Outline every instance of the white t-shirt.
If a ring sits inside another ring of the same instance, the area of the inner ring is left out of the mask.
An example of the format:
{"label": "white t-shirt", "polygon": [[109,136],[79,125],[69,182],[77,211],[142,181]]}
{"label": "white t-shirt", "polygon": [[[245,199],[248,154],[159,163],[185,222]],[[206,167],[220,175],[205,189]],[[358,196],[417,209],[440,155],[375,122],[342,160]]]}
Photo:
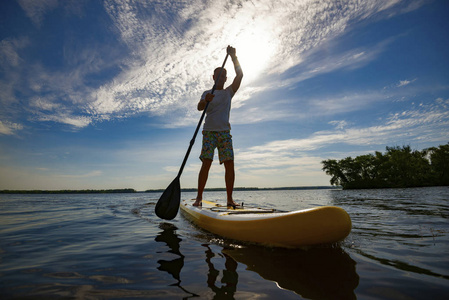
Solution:
{"label": "white t-shirt", "polygon": [[[229,121],[230,116],[231,102],[234,93],[231,85],[225,89],[221,90],[215,90],[213,100],[209,104],[206,112],[206,116],[204,125],[203,130],[208,131],[227,131],[231,129]],[[202,94],[201,99],[205,99],[206,95],[212,91],[210,89]]]}

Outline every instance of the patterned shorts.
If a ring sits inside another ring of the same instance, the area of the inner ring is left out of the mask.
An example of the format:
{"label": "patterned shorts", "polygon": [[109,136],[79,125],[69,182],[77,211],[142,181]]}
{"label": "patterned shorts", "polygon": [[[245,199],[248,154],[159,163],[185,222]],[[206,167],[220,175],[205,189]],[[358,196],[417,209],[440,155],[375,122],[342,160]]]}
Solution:
{"label": "patterned shorts", "polygon": [[202,148],[200,158],[201,160],[206,159],[213,160],[215,148],[218,148],[219,160],[221,164],[226,161],[230,160],[234,160],[233,148],[232,143],[232,137],[229,131],[203,131],[203,137]]}

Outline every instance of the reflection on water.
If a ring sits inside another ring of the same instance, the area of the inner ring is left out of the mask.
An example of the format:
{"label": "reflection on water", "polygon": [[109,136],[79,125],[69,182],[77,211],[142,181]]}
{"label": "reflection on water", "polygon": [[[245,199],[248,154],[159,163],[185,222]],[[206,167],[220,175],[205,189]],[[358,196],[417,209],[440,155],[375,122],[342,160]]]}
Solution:
{"label": "reflection on water", "polygon": [[339,247],[333,248],[311,248],[307,250],[296,250],[275,248],[273,249],[255,246],[244,247],[246,248],[224,250],[224,252],[239,262],[245,264],[248,270],[256,272],[265,279],[276,282],[279,287],[293,291],[305,298],[314,299],[356,299],[354,291],[358,285],[359,277],[356,272],[356,264],[353,259]]}
{"label": "reflection on water", "polygon": [[[216,269],[211,259],[216,255],[207,244],[201,245],[206,248],[205,255],[205,261],[208,267],[207,281],[207,285],[215,294],[214,299],[233,299],[235,293],[237,288],[238,276],[237,271],[237,262],[227,255],[224,255],[226,260],[225,265],[225,269],[221,280],[222,286],[218,286],[216,282],[219,275],[220,271]],[[192,296],[184,298],[199,297],[200,296],[189,291],[181,285],[182,282],[180,274],[184,264],[184,260],[185,256],[180,252],[180,243],[182,240],[176,233],[177,228],[175,225],[168,223],[161,223],[160,227],[163,231],[158,234],[155,239],[156,242],[165,242],[169,248],[168,252],[176,255],[177,257],[171,260],[158,260],[159,267],[157,268],[159,271],[168,272],[177,282],[169,286],[176,286]]]}
{"label": "reflection on water", "polygon": [[214,299],[232,299],[237,289],[238,278],[237,267],[238,266],[237,262],[228,255],[224,254],[225,260],[225,270],[223,270],[223,275],[221,281],[224,285],[218,287],[216,282],[217,278],[220,273],[215,267],[211,260],[215,255],[207,243],[202,245],[208,249],[205,251],[206,255],[206,262],[208,266],[209,270],[207,278],[207,284],[210,289],[215,293]]}
{"label": "reflection on water", "polygon": [[[247,270],[255,272],[264,278],[277,283],[280,288],[290,290],[306,298],[313,299],[356,299],[354,292],[359,280],[355,267],[356,263],[352,260],[348,254],[338,247],[311,248],[307,250],[295,249],[270,248],[249,245],[239,248],[226,248],[219,254],[214,253],[209,244],[201,244],[205,249],[205,261],[208,269],[206,286],[214,293],[214,299],[233,299],[237,291],[239,275],[237,271],[238,262],[247,266]],[[168,223],[163,223],[159,226],[163,231],[159,233],[155,239],[158,242],[165,242],[169,249],[167,253],[176,254],[175,258],[171,260],[158,260],[158,270],[169,273],[177,282],[170,286],[176,286],[193,297],[200,296],[182,287],[181,271],[184,266],[185,256],[181,253],[180,244],[182,240],[176,233],[177,227]],[[225,258],[224,269],[220,271],[211,260],[216,256]],[[217,278],[221,278],[219,283]]]}
{"label": "reflection on water", "polygon": [[[168,223],[154,216],[154,204],[161,195],[133,194],[121,195],[0,195],[0,299],[49,299],[56,298],[79,299],[123,299],[150,298],[154,299],[211,298],[327,299],[446,299],[449,292],[449,262],[447,255],[449,240],[449,187],[434,188],[344,191],[332,190],[302,191],[236,191],[236,199],[245,200],[245,204],[287,210],[295,210],[321,205],[336,205],[346,210],[351,216],[353,227],[350,235],[340,244],[341,248],[311,248],[307,250],[292,250],[254,246],[223,239],[203,231],[180,216]],[[226,201],[224,193],[209,192],[208,199],[216,199]]]}
{"label": "reflection on water", "polygon": [[334,204],[345,208],[351,216],[353,223],[353,229],[350,237],[355,241],[352,247],[353,251],[377,263],[402,271],[440,278],[449,279],[447,272],[447,262],[441,261],[441,254],[447,251],[449,225],[449,199],[448,188],[435,188],[393,189],[369,190],[333,191],[332,196]]}
{"label": "reflection on water", "polygon": [[173,278],[177,280],[177,283],[170,285],[173,286],[177,286],[185,292],[191,295],[191,297],[198,297],[198,295],[190,292],[181,286],[181,280],[180,275],[182,268],[184,265],[184,260],[185,256],[180,252],[180,241],[182,241],[175,232],[178,228],[172,224],[168,223],[161,223],[159,227],[164,230],[158,234],[155,239],[156,242],[165,242],[170,249],[170,250],[166,252],[177,255],[178,257],[174,259],[169,261],[165,260],[159,260],[156,262],[160,265],[157,269],[161,271],[167,272],[174,277]]}

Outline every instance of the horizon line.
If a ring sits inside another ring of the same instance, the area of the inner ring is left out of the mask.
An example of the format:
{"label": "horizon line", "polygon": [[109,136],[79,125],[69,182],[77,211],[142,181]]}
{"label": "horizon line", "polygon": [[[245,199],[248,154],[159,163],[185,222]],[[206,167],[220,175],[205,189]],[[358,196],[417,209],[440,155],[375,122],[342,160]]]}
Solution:
{"label": "horizon line", "polygon": [[[125,188],[123,189],[78,189],[72,190],[68,189],[50,190],[31,189],[27,190],[10,190],[8,189],[0,190],[0,194],[40,194],[38,193],[48,194],[55,193],[53,194],[72,193],[83,193],[87,194],[92,193],[143,193],[162,192],[166,189],[150,189],[146,190],[138,191],[132,188]],[[317,189],[339,189],[342,187],[336,186],[294,186],[290,187],[264,187],[266,188],[258,187],[238,187],[234,188],[234,191],[254,191],[261,190],[259,191],[268,190],[294,190]],[[227,188],[221,187],[219,188],[206,188],[205,191],[226,191]],[[192,192],[197,191],[197,188],[181,188],[181,192]]]}

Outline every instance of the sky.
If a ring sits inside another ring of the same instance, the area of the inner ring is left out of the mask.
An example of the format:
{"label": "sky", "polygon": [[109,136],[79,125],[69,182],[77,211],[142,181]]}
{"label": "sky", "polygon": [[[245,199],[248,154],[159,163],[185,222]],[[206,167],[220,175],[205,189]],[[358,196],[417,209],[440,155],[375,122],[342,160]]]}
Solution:
{"label": "sky", "polygon": [[[330,185],[330,177],[323,172],[321,161],[385,151],[386,147],[408,145],[417,150],[448,144],[449,137],[449,0],[371,0],[252,0],[131,1],[119,0],[3,0],[0,7],[0,190],[59,189],[100,189],[133,188],[139,191],[166,188],[178,172],[201,115],[196,106],[203,91],[213,87],[212,72],[224,61],[227,45],[235,46],[244,74],[242,85],[232,100],[231,121],[235,157],[236,187],[277,187]],[[181,187],[195,188],[200,167],[201,130],[181,176]],[[224,169],[215,158],[206,187],[224,187]],[[227,60],[228,85],[235,75],[231,61]]]}

